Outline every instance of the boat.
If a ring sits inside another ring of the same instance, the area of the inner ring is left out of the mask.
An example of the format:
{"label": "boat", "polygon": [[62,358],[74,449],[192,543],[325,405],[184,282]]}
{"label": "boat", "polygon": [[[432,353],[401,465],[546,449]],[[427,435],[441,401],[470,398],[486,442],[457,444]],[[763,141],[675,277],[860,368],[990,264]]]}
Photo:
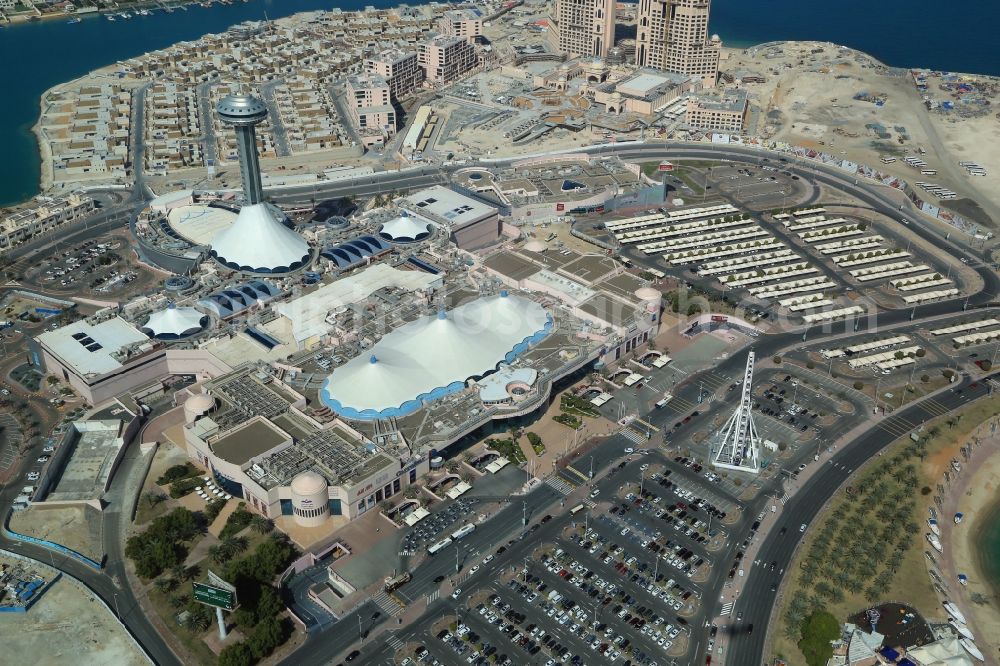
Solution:
{"label": "boat", "polygon": [[933,534],[940,537],[940,530],[937,523],[936,519],[930,518],[932,519],[928,519],[928,525]]}
{"label": "boat", "polygon": [[71,25],[81,23],[82,19],[78,17],[75,17],[68,20],[67,23]]}
{"label": "boat", "polygon": [[924,536],[926,536],[927,541],[931,544],[933,548],[939,552],[943,552],[943,548],[941,543],[939,539],[934,534],[928,533]]}
{"label": "boat", "polygon": [[945,602],[943,605],[945,609],[949,614],[953,618],[962,624],[968,624],[964,616],[954,603],[949,602]]}
{"label": "boat", "polygon": [[113,15],[110,14],[106,16],[106,17],[108,21],[116,21],[116,17]]}
{"label": "boat", "polygon": [[963,518],[963,514],[959,512],[960,513],[955,513],[954,518],[954,522],[957,524],[961,523]]}
{"label": "boat", "polygon": [[123,12],[119,14],[120,17],[124,19],[131,19],[132,15],[131,14],[126,12]]}
{"label": "boat", "polygon": [[964,586],[968,586],[968,577],[964,574],[958,574],[958,579],[960,583]]}
{"label": "boat", "polygon": [[951,619],[949,622],[954,629],[962,636],[970,640],[974,640],[974,636],[970,630],[968,629],[966,625],[955,620]]}
{"label": "boat", "polygon": [[985,661],[984,655],[976,646],[972,641],[967,638],[963,638],[960,642],[964,649],[971,655],[979,661]]}

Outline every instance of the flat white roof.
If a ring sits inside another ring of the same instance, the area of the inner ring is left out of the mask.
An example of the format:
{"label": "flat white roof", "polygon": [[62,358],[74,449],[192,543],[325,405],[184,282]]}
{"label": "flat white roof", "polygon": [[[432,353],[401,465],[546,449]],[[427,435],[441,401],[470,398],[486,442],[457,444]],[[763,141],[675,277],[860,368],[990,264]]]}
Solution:
{"label": "flat white roof", "polygon": [[122,364],[112,355],[124,347],[137,342],[148,342],[148,337],[132,324],[118,316],[94,325],[89,324],[86,320],[77,321],[61,328],[37,336],[37,341],[55,357],[81,375],[100,375],[118,369]]}
{"label": "flat white roof", "polygon": [[664,76],[646,72],[629,79],[618,86],[619,90],[623,92],[640,96],[645,96],[649,91],[658,86],[668,82],[670,79]]}
{"label": "flat white roof", "polygon": [[296,299],[274,305],[273,309],[291,321],[293,334],[297,343],[324,334],[331,328],[325,319],[329,313],[349,304],[358,302],[384,287],[396,287],[412,292],[426,289],[431,285],[442,280],[442,277],[419,271],[406,271],[393,268],[385,264],[375,264],[360,272],[334,282]]}
{"label": "flat white roof", "polygon": [[497,209],[471,198],[465,196],[443,186],[434,186],[409,196],[403,200],[404,207],[408,207],[414,213],[435,218],[447,224],[454,229],[457,229],[486,218],[497,213]]}

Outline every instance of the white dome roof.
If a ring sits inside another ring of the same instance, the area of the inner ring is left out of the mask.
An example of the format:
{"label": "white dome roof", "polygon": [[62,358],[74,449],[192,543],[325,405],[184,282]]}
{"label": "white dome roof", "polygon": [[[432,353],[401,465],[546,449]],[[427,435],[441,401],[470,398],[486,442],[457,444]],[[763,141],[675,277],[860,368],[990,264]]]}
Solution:
{"label": "white dome roof", "polygon": [[658,300],[662,297],[662,293],[657,289],[650,287],[641,287],[634,292],[634,295],[638,298],[644,300]]}
{"label": "white dome roof", "polygon": [[309,247],[307,242],[294,231],[284,225],[285,214],[272,204],[262,203],[243,207],[232,226],[218,234],[212,241],[212,253],[222,263],[233,269],[251,272],[283,272],[297,268],[304,264],[309,258]]}
{"label": "white dome roof", "polygon": [[411,217],[404,214],[403,215],[383,224],[379,231],[380,235],[393,241],[415,241],[427,236],[429,232],[430,225],[427,221]]}
{"label": "white dome roof", "polygon": [[211,395],[202,393],[194,395],[187,399],[184,403],[184,409],[189,411],[194,414],[199,415],[206,413],[215,407],[215,400]]}
{"label": "white dome roof", "polygon": [[305,471],[294,477],[291,483],[291,489],[294,494],[305,496],[313,495],[326,491],[328,484],[326,480],[318,473],[311,471]]}
{"label": "white dome roof", "polygon": [[539,253],[543,252],[547,250],[547,246],[545,242],[535,239],[531,239],[524,245],[524,249],[528,251]]}
{"label": "white dome roof", "polygon": [[180,337],[194,333],[202,328],[202,322],[206,315],[191,307],[178,308],[174,303],[170,303],[166,309],[153,313],[142,328],[147,330],[153,337]]}

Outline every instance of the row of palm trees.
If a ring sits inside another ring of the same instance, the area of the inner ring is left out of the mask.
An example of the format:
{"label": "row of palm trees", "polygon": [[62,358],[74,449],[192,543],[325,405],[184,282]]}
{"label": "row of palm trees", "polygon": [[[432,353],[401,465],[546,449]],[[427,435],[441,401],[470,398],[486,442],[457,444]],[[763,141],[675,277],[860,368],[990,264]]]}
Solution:
{"label": "row of palm trees", "polygon": [[[919,485],[918,466],[912,461],[926,457],[927,438],[923,438],[882,461],[850,488],[846,499],[838,503],[828,515],[801,562],[798,588],[792,595],[784,612],[785,632],[789,638],[797,638],[803,621],[813,612],[844,600],[848,594],[863,594],[868,603],[875,603],[891,584],[921,528],[912,516],[916,506],[915,492]],[[927,433],[932,437],[941,431],[936,425]]]}

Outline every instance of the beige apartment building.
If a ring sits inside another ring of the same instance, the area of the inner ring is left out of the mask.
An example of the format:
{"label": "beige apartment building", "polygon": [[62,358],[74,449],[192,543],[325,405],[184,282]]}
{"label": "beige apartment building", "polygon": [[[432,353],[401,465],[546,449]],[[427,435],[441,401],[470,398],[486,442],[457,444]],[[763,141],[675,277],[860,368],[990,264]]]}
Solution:
{"label": "beige apartment building", "polygon": [[420,44],[419,62],[424,71],[426,79],[435,83],[446,84],[456,80],[465,73],[476,67],[478,58],[475,48],[472,43],[463,38],[444,35],[438,35]]}
{"label": "beige apartment building", "polygon": [[351,122],[357,130],[365,147],[382,146],[388,138],[394,135],[397,129],[395,111],[391,101],[391,93],[389,81],[384,77],[372,74],[348,77],[346,87],[347,107]]}
{"label": "beige apartment building", "polygon": [[365,72],[383,77],[388,80],[391,94],[393,99],[398,99],[411,93],[419,87],[424,78],[424,72],[420,66],[417,53],[405,51],[398,49],[387,49],[372,57],[365,60]]}
{"label": "beige apartment building", "polygon": [[638,10],[636,44],[636,65],[643,67],[651,67],[671,72],[701,77],[705,88],[714,87],[717,81],[721,42],[716,36],[709,38],[708,29],[711,1],[707,0],[640,0]]}
{"label": "beige apartment building", "polygon": [[720,97],[693,97],[688,99],[685,121],[688,125],[704,131],[716,131],[737,134],[743,133],[749,114],[749,105],[746,91],[740,90],[728,90]]}
{"label": "beige apartment building", "polygon": [[465,38],[472,43],[483,34],[483,23],[482,14],[478,8],[466,8],[462,9],[445,11],[438,21],[438,28],[441,34],[448,36]]}
{"label": "beige apartment building", "polygon": [[556,48],[571,57],[586,57],[591,56],[606,57],[610,48],[614,46],[615,12],[616,4],[615,0],[556,0],[555,11],[552,21]]}

